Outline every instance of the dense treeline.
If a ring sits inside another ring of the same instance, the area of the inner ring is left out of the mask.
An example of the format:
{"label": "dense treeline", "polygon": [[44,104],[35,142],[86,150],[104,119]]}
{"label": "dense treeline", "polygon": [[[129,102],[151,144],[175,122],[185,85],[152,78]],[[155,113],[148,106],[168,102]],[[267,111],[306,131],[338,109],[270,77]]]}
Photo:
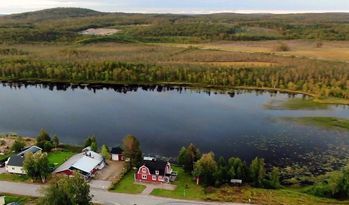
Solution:
{"label": "dense treeline", "polygon": [[305,65],[297,67],[291,67],[283,66],[260,68],[239,68],[221,67],[213,68],[205,66],[195,65],[174,65],[162,66],[153,64],[131,63],[107,61],[99,62],[73,62],[63,63],[38,61],[22,59],[16,60],[0,60],[0,77],[3,79],[46,79],[56,81],[81,82],[99,82],[122,83],[183,83],[198,84],[206,86],[222,86],[226,87],[243,86],[265,88],[285,89],[293,91],[302,91],[323,96],[329,96],[349,99],[349,72],[346,64],[330,65],[323,64]]}
{"label": "dense treeline", "polygon": [[[106,13],[98,12],[86,9],[70,8],[59,8],[0,17],[0,42],[7,43],[47,41],[46,42],[66,41],[70,42],[93,38],[80,35],[78,32],[88,28],[93,28],[108,27],[121,29],[123,32],[113,36],[126,35],[134,40],[149,42],[177,41],[177,42],[217,40],[233,40],[302,39],[341,40],[349,40],[348,14],[337,13],[321,14],[299,14],[287,15],[253,14],[248,15],[238,14],[187,15],[157,14],[136,14],[114,13]],[[120,37],[106,38],[103,41],[119,41]]]}
{"label": "dense treeline", "polygon": [[266,169],[264,159],[256,157],[248,166],[247,163],[236,157],[232,157],[228,159],[221,157],[217,160],[213,152],[201,154],[200,150],[192,144],[191,144],[186,147],[182,147],[177,158],[177,162],[183,167],[185,171],[192,174],[196,179],[198,183],[207,186],[220,186],[224,184],[236,183],[240,180],[239,184],[248,183],[256,187],[273,188],[273,189],[280,188],[280,173],[279,169],[275,167],[269,172]]}

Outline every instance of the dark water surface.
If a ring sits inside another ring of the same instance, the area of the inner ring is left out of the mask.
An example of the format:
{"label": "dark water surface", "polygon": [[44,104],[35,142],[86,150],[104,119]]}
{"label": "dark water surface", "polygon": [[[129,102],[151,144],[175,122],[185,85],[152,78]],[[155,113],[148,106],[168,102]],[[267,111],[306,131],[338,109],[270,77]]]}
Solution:
{"label": "dark water surface", "polygon": [[[95,90],[77,87],[47,87],[42,85],[12,86],[2,84],[0,88],[0,133],[14,132],[21,135],[35,136],[42,127],[50,133],[58,135],[64,143],[81,144],[88,135],[96,135],[99,145],[104,144],[111,146],[118,145],[126,134],[133,134],[139,138],[144,152],[151,154],[158,154],[168,156],[176,156],[180,147],[192,143],[196,144],[203,152],[213,150],[217,155],[230,156],[239,156],[248,161],[258,155],[270,162],[281,163],[301,163],[310,159],[309,156],[314,158],[330,153],[334,153],[341,157],[349,156],[349,133],[342,131],[332,131],[309,126],[300,125],[278,119],[279,117],[316,116],[332,116],[349,118],[349,108],[344,106],[332,106],[326,110],[300,111],[266,109],[264,105],[273,100],[286,100],[291,96],[287,94],[275,94],[252,91],[237,91],[233,94],[218,94],[181,88],[173,89],[155,87],[144,89],[140,87],[131,87],[112,89],[102,88]],[[302,98],[301,94],[291,97]]]}

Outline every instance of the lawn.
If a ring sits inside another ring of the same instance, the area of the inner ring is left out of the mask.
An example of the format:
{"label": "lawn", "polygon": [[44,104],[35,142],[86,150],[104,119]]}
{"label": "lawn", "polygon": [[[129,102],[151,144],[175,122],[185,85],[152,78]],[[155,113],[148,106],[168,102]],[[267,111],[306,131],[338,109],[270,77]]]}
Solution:
{"label": "lawn", "polygon": [[142,192],[145,188],[145,186],[144,185],[136,184],[134,182],[134,172],[130,171],[118,182],[112,190],[113,191],[121,193],[125,193],[136,194],[142,193]]}
{"label": "lawn", "polygon": [[55,166],[56,167],[60,166],[62,164],[72,156],[74,155],[74,153],[69,151],[56,151],[49,153],[48,156],[49,163]]}
{"label": "lawn", "polygon": [[179,167],[173,167],[173,169],[177,172],[178,176],[175,182],[173,183],[177,186],[174,191],[159,189],[154,189],[151,194],[157,196],[165,197],[182,199],[203,200],[205,197],[204,189],[200,186],[196,184],[191,175],[187,173],[185,173],[183,169]]}
{"label": "lawn", "polygon": [[[174,169],[178,174],[177,180],[174,184],[178,187],[173,191],[158,189],[154,189],[151,194],[157,196],[181,199],[198,200],[212,201],[252,203],[264,205],[296,205],[300,204],[305,205],[311,205],[315,204],[322,205],[329,204],[333,205],[338,204],[349,204],[349,201],[339,201],[331,199],[322,198],[303,193],[302,194],[302,189],[293,189],[289,188],[277,190],[260,189],[247,186],[239,187],[225,186],[218,188],[209,189],[208,193],[204,193],[204,188],[195,184],[195,182],[189,174],[184,172],[182,168],[174,167]],[[186,184],[189,187],[184,191]]]}
{"label": "lawn", "polygon": [[28,182],[29,179],[30,178],[25,175],[19,175],[15,174],[3,173],[4,174],[0,174],[0,181],[5,181],[20,182]]}
{"label": "lawn", "polygon": [[4,195],[5,197],[5,202],[6,204],[14,202],[18,202],[20,204],[37,204],[37,198],[27,196],[23,196],[10,194],[0,194],[0,195]]}
{"label": "lawn", "polygon": [[349,201],[338,201],[338,200],[322,198],[303,193],[302,193],[300,189],[293,189],[289,188],[277,190],[272,190],[256,188],[245,186],[247,187],[233,187],[227,186],[215,190],[214,192],[206,195],[206,200],[222,201],[235,202],[250,203],[264,205],[296,205],[300,204],[305,205],[315,205],[313,204],[321,205],[330,204],[332,205],[349,204]]}

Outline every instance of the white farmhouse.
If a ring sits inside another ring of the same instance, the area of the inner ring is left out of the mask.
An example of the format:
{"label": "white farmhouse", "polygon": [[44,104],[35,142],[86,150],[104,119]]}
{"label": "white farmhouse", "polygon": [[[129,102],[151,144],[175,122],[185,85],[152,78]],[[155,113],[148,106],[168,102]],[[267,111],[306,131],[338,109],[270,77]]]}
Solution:
{"label": "white farmhouse", "polygon": [[24,168],[23,170],[23,165],[26,152],[27,153],[35,153],[40,152],[43,150],[39,147],[35,146],[31,146],[24,149],[19,153],[8,158],[8,159],[5,163],[5,168],[7,172],[17,174],[26,174]]}

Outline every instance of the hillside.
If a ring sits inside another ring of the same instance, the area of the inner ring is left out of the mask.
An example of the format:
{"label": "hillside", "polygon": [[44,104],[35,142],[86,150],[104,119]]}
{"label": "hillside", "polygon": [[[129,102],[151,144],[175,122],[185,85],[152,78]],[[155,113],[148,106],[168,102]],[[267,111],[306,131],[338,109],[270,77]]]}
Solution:
{"label": "hillside", "polygon": [[[110,13],[106,13],[80,8],[56,8],[32,12],[4,16],[0,17],[0,42],[12,43],[35,42],[77,42],[82,43],[105,42],[156,42],[179,43],[200,43],[221,40],[236,41],[254,40],[252,41],[267,40],[309,39],[322,40],[349,40],[349,13],[293,14],[276,15],[272,14],[242,14],[226,13],[199,15],[153,14]],[[108,28],[117,29],[123,31],[108,37],[82,36],[78,33],[88,28]]]}
{"label": "hillside", "polygon": [[55,19],[72,18],[79,17],[96,16],[101,14],[102,13],[93,10],[81,8],[54,8],[52,9],[48,9],[37,11],[32,12],[28,12],[17,14],[8,15],[3,18],[14,20],[20,20],[37,21]]}

